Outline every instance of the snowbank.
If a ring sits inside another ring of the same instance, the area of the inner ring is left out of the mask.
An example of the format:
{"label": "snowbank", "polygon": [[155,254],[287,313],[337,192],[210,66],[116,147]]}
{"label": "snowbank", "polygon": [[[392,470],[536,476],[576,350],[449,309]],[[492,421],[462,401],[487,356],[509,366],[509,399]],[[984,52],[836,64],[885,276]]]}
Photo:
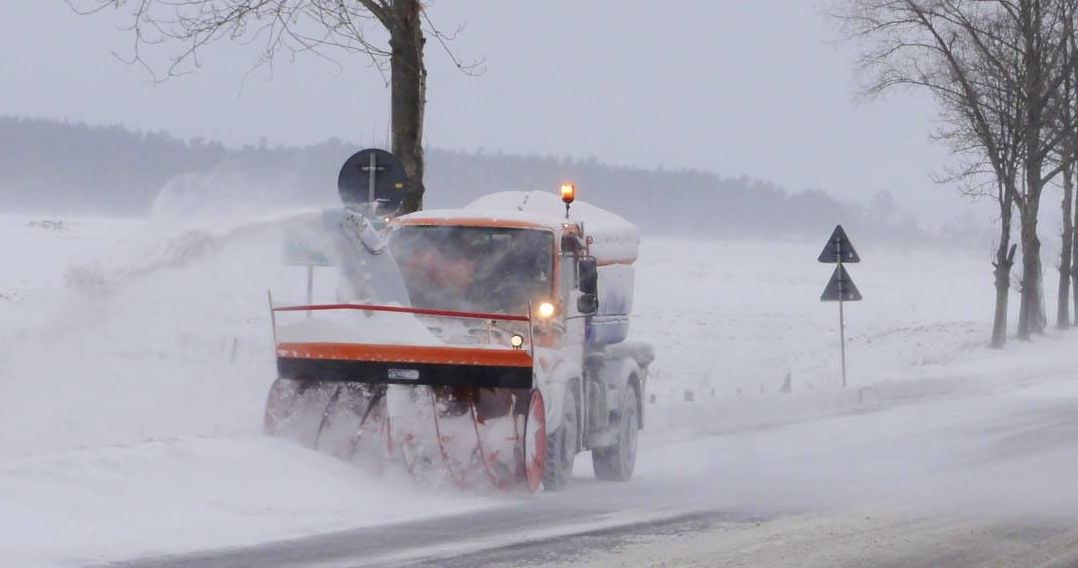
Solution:
{"label": "snowbank", "polygon": [[496,504],[495,498],[463,494],[449,487],[417,487],[404,472],[395,472],[399,477],[373,475],[347,463],[282,440],[257,436],[217,438],[167,438],[130,445],[89,448],[35,457],[0,466],[0,566],[69,565],[73,563],[103,562],[133,556],[152,556],[207,548],[254,544],[271,540],[474,510]]}

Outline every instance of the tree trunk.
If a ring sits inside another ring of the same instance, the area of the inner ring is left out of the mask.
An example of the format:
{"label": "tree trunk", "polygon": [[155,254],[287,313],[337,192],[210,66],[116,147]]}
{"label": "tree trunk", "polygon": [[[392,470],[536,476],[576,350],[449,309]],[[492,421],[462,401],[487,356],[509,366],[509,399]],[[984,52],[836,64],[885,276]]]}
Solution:
{"label": "tree trunk", "polygon": [[1007,339],[1008,307],[1011,270],[1016,249],[1015,245],[1010,244],[1013,209],[1012,193],[1005,189],[1000,192],[1000,205],[1001,219],[999,244],[997,248],[994,269],[996,297],[992,336],[990,345],[994,348],[1002,348],[1005,344]]}
{"label": "tree trunk", "polygon": [[409,194],[404,202],[401,215],[422,209],[424,191],[424,161],[422,141],[427,73],[423,61],[425,39],[422,31],[421,10],[420,0],[393,0],[394,25],[390,28],[391,64],[391,97],[392,151],[402,162],[410,182]]}
{"label": "tree trunk", "polygon": [[1042,288],[1040,253],[1041,245],[1037,232],[1038,205],[1031,198],[1020,211],[1021,229],[1022,269],[1018,337],[1028,341],[1034,333],[1042,333],[1045,327],[1045,317]]}
{"label": "tree trunk", "polygon": [[1073,296],[1073,301],[1074,317],[1072,321],[1078,322],[1078,230],[1074,230],[1078,225],[1078,207],[1071,207],[1075,210],[1072,225],[1072,234],[1071,249],[1072,253],[1071,262],[1071,288]]}
{"label": "tree trunk", "polygon": [[1046,155],[1044,130],[1046,122],[1045,112],[1048,99],[1045,90],[1049,70],[1044,59],[1044,44],[1042,34],[1043,13],[1040,4],[1026,0],[1020,3],[1018,17],[1023,46],[1022,63],[1024,75],[1024,92],[1022,96],[1024,109],[1023,140],[1024,145],[1023,162],[1025,193],[1021,209],[1021,239],[1023,270],[1018,337],[1027,341],[1035,333],[1042,333],[1047,325],[1044,305],[1040,242],[1037,230],[1040,198],[1045,184],[1042,173]]}
{"label": "tree trunk", "polygon": [[1024,199],[1019,209],[1022,261],[1019,319],[1017,335],[1019,339],[1028,340],[1035,334],[1044,331],[1046,315],[1044,311],[1041,262],[1040,255],[1041,243],[1037,232],[1040,194],[1043,184],[1041,177],[1042,164],[1034,157],[1039,147],[1039,128],[1028,129],[1026,152],[1024,159]]}
{"label": "tree trunk", "polygon": [[1072,166],[1069,156],[1062,173],[1064,177],[1062,207],[1063,216],[1062,239],[1062,248],[1060,256],[1058,301],[1057,310],[1057,328],[1064,329],[1070,327],[1070,288],[1072,273],[1074,227],[1072,217],[1074,189],[1072,174]]}

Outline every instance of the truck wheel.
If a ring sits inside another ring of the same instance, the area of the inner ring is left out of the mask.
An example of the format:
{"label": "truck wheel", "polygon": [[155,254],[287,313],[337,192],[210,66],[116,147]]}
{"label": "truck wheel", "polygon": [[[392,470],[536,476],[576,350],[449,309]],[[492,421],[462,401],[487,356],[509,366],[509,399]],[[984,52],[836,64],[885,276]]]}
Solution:
{"label": "truck wheel", "polygon": [[638,401],[635,388],[628,386],[620,411],[620,418],[617,425],[617,438],[615,444],[607,447],[593,449],[592,454],[594,471],[597,479],[609,481],[628,481],[632,476],[635,465],[639,427]]}
{"label": "truck wheel", "polygon": [[575,395],[571,387],[566,389],[564,401],[562,407],[562,417],[558,428],[548,435],[547,441],[546,456],[543,472],[543,485],[546,490],[558,490],[564,488],[568,484],[571,477],[577,446],[578,428]]}

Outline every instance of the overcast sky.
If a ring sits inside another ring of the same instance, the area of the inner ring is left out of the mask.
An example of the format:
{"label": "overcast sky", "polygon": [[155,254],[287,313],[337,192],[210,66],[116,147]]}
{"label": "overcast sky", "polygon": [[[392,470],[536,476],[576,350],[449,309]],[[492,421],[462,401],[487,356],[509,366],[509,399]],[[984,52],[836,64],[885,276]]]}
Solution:
{"label": "overcast sky", "polygon": [[[445,148],[594,157],[604,162],[642,166],[693,167],[731,176],[744,174],[781,183],[791,190],[821,188],[843,198],[863,201],[880,189],[892,190],[909,208],[932,209],[921,217],[939,219],[939,209],[962,212],[955,190],[934,185],[929,174],[946,164],[947,153],[928,138],[935,124],[931,100],[915,95],[894,95],[880,102],[860,104],[855,100],[851,47],[832,45],[837,34],[816,0],[583,1],[579,0],[440,0],[429,11],[436,24],[449,30],[465,25],[452,47],[463,60],[485,59],[485,72],[473,78],[459,73],[434,42],[428,42],[429,98],[426,131],[427,145]],[[156,86],[144,70],[118,62],[111,52],[130,53],[130,38],[113,15],[76,16],[59,0],[16,0],[0,22],[5,47],[0,54],[0,114],[39,116],[168,131],[184,137],[201,136],[234,144],[255,143],[264,136],[270,143],[303,144],[335,137],[365,143],[387,140],[388,94],[380,75],[357,56],[338,58],[345,70],[312,58],[280,62],[271,78],[261,71],[245,77],[257,55],[251,47],[225,46],[208,51],[200,71]]]}

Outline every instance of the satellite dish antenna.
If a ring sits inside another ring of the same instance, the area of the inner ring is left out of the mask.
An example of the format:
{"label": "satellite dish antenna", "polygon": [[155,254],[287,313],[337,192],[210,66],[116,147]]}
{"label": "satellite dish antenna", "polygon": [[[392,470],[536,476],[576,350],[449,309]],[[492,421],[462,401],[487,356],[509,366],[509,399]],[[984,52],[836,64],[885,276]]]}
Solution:
{"label": "satellite dish antenna", "polygon": [[338,190],[342,201],[347,207],[358,208],[369,205],[372,216],[377,210],[388,211],[397,211],[411,191],[403,164],[396,156],[384,150],[371,148],[359,151],[351,156],[343,165],[338,176]]}

